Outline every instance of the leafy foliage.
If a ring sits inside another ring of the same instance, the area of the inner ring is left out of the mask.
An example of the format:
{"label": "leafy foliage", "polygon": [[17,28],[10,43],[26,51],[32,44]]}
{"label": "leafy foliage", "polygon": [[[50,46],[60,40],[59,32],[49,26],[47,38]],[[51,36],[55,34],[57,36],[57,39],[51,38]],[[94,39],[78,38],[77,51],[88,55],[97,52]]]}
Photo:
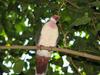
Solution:
{"label": "leafy foliage", "polygon": [[[100,1],[98,0],[0,0],[0,45],[10,46],[11,45],[35,45],[38,37],[38,32],[41,28],[44,22],[46,22],[49,17],[55,14],[57,14],[61,16],[60,20],[58,24],[60,35],[60,37],[58,43],[58,47],[67,48],[71,49],[85,52],[90,53],[96,55],[100,55]],[[49,63],[47,75],[95,75],[99,75],[100,73],[100,62],[94,61],[76,56],[66,55],[62,53],[54,52]],[[30,50],[29,51],[23,50],[13,50],[7,49],[5,50],[0,50],[0,74],[2,73],[6,73],[10,75],[34,75],[35,59],[35,52]]]}

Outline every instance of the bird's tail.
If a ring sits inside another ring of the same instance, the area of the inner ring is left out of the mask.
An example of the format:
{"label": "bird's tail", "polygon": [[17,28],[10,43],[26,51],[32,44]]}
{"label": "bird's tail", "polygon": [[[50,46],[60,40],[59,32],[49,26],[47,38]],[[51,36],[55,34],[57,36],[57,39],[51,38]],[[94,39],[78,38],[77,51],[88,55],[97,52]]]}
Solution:
{"label": "bird's tail", "polygon": [[48,60],[49,62],[50,57],[48,57],[36,55],[36,74],[34,75],[46,75],[46,71],[48,64]]}

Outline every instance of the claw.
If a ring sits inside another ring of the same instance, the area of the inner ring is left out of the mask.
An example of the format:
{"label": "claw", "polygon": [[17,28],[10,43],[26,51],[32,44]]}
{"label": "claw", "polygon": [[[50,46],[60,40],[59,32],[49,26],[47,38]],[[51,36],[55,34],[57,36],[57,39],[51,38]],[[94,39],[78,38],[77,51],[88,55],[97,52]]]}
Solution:
{"label": "claw", "polygon": [[42,50],[42,47],[45,47],[42,45],[37,45],[37,49]]}

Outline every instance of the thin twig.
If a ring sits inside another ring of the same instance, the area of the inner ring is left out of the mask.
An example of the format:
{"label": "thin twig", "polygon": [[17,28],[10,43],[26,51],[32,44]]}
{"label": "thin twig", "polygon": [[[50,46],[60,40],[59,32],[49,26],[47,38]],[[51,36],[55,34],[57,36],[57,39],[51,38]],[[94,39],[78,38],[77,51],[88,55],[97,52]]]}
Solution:
{"label": "thin twig", "polygon": [[63,35],[63,37],[64,47],[67,47],[66,37],[68,33],[69,32],[64,32],[61,24],[59,24],[60,29]]}
{"label": "thin twig", "polygon": [[65,0],[63,0],[61,6],[59,8],[58,12],[57,12],[59,16],[61,8],[65,5]]}
{"label": "thin twig", "polygon": [[79,9],[81,8],[77,5],[73,3],[68,0],[65,1],[70,4],[72,6],[78,9]]}
{"label": "thin twig", "polygon": [[[83,57],[94,60],[99,61],[100,61],[100,56],[97,56],[83,52],[81,52],[73,50],[60,48],[52,47],[46,47],[42,46],[41,49],[43,49],[51,51],[57,51],[65,53],[70,55],[74,55]],[[36,46],[22,46],[17,45],[13,46],[0,46],[0,49],[26,49],[24,50],[37,49],[35,50],[40,49]]]}
{"label": "thin twig", "polygon": [[94,12],[95,15],[100,15],[100,13],[98,12]]}
{"label": "thin twig", "polygon": [[71,57],[69,57],[69,60],[70,62],[73,66],[76,71],[79,75],[83,75],[79,72],[78,68],[73,61]]}
{"label": "thin twig", "polygon": [[96,32],[96,28],[95,25],[96,27],[95,22],[95,17],[92,17],[91,19],[93,26]]}

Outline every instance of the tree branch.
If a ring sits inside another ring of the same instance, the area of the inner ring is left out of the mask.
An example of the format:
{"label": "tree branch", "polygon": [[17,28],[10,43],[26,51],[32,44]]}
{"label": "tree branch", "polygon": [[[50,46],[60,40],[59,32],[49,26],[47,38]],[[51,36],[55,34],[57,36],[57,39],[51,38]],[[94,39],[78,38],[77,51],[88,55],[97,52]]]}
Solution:
{"label": "tree branch", "polygon": [[94,60],[99,61],[100,61],[100,56],[97,56],[83,52],[76,51],[68,49],[59,48],[53,47],[45,47],[43,46],[39,48],[40,47],[34,46],[24,46],[15,45],[11,46],[0,46],[0,49],[26,49],[24,50],[28,49],[26,50],[34,49],[38,50],[39,49],[43,49],[51,51],[57,51],[71,55],[73,55],[83,57]]}

